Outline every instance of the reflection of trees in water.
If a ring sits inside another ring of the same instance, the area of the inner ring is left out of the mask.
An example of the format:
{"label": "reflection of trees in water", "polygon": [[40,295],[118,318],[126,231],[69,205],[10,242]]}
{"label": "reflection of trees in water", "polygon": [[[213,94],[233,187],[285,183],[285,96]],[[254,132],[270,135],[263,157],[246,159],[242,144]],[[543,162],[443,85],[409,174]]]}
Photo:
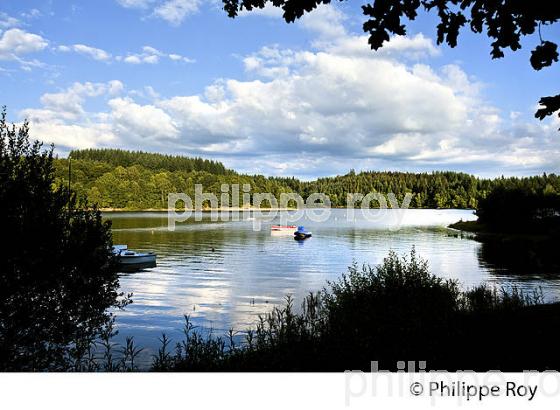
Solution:
{"label": "reflection of trees in water", "polygon": [[18,129],[7,125],[4,113],[0,119],[0,224],[6,239],[0,249],[0,370],[62,370],[85,354],[91,343],[111,320],[107,310],[110,306],[123,306],[118,291],[118,278],[111,264],[111,236],[110,225],[102,221],[100,213],[94,210],[84,210],[83,205],[64,187],[54,188],[52,149],[43,152],[39,143],[29,144],[27,123]]}
{"label": "reflection of trees in water", "polygon": [[490,236],[477,239],[481,244],[477,254],[480,264],[486,266],[496,269],[496,273],[502,271],[515,274],[560,274],[560,261],[558,258],[558,250],[560,247],[560,241],[548,238],[514,237],[507,238]]}

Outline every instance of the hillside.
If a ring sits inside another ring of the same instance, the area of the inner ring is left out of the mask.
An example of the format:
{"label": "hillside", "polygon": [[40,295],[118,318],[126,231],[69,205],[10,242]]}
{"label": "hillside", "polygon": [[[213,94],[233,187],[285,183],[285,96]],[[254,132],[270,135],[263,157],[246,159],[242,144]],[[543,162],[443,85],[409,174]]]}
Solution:
{"label": "hillside", "polygon": [[172,172],[179,171],[191,172],[192,171],[204,171],[214,174],[223,175],[229,172],[221,162],[204,159],[197,157],[189,157],[139,151],[129,151],[118,149],[85,149],[83,150],[74,150],[70,152],[69,157],[75,160],[85,160],[103,162],[115,166],[119,166],[128,167],[138,165],[154,171],[163,170]]}
{"label": "hillside", "polygon": [[[228,169],[220,162],[197,158],[110,149],[92,149],[71,152],[72,164],[72,186],[78,193],[103,208],[130,209],[146,209],[167,208],[167,194],[171,192],[183,192],[194,197],[195,184],[202,184],[205,192],[221,194],[221,184],[251,184],[251,192],[270,192],[277,198],[284,192],[296,192],[306,199],[311,193],[320,192],[329,195],[333,206],[346,206],[347,193],[392,192],[401,202],[407,192],[414,194],[410,207],[421,208],[475,208],[478,202],[496,187],[519,188],[531,192],[560,193],[560,177],[553,174],[520,178],[481,179],[471,175],[455,172],[414,173],[369,171],[357,173],[352,171],[345,175],[323,178],[312,181],[301,181],[295,178],[267,177],[260,175],[244,175]],[[56,159],[55,164],[58,183],[68,184],[68,159]]]}

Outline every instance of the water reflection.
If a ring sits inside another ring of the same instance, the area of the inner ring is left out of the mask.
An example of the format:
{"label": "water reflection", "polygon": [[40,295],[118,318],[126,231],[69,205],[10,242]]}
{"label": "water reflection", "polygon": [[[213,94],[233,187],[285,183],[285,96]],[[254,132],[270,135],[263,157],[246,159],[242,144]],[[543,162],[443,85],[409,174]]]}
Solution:
{"label": "water reflection", "polygon": [[303,242],[294,241],[291,235],[271,234],[270,225],[280,223],[280,219],[264,224],[261,231],[253,232],[253,220],[233,222],[211,222],[208,214],[199,223],[192,220],[177,225],[174,232],[167,231],[167,213],[123,213],[107,215],[113,222],[115,243],[125,243],[135,250],[154,251],[158,254],[158,267],[121,277],[122,291],[134,293],[134,303],[119,315],[118,324],[122,336],[134,335],[138,343],[152,351],[157,347],[157,339],[163,331],[176,340],[181,337],[183,314],[190,314],[195,324],[222,335],[231,326],[241,330],[254,324],[257,315],[269,311],[272,305],[281,303],[286,295],[294,295],[297,304],[307,292],[321,289],[328,280],[336,280],[352,262],[379,264],[391,249],[401,253],[408,253],[414,244],[420,256],[429,260],[432,272],[440,276],[459,279],[463,287],[470,287],[485,281],[500,285],[517,284],[529,290],[541,284],[548,300],[559,297],[559,279],[519,278],[480,262],[481,244],[445,228],[449,223],[476,218],[467,210],[407,210],[403,216],[403,227],[394,231],[395,211],[385,210],[376,221],[368,221],[357,212],[354,220],[349,221],[345,210],[333,210],[331,218],[322,224],[307,220],[300,222],[313,232],[313,237]]}

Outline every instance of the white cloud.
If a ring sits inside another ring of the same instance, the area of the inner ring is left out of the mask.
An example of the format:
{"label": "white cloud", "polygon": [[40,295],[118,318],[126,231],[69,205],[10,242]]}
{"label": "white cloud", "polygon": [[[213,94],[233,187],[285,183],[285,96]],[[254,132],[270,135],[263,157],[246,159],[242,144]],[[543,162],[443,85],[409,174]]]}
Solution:
{"label": "white cloud", "polygon": [[35,53],[43,50],[48,46],[48,41],[39,35],[26,32],[26,31],[16,28],[12,28],[1,34],[0,41],[0,60],[19,60],[20,56],[27,54]]}
{"label": "white cloud", "polygon": [[179,25],[188,16],[197,13],[199,10],[201,0],[168,0],[154,9],[154,15],[168,22],[173,25]]}
{"label": "white cloud", "polygon": [[11,16],[3,12],[0,12],[0,29],[6,29],[18,26],[21,23],[18,19]]}
{"label": "white cloud", "polygon": [[125,63],[138,65],[139,64],[155,64],[159,63],[161,58],[167,58],[172,61],[177,62],[181,62],[192,63],[196,61],[189,58],[175,53],[167,54],[153,47],[149,46],[144,46],[141,53],[131,53],[126,56],[117,56],[115,60],[125,62]]}
{"label": "white cloud", "polygon": [[167,56],[173,61],[178,61],[188,63],[193,63],[197,61],[194,59],[177,54],[172,53]]}
{"label": "white cloud", "polygon": [[266,3],[264,8],[255,8],[249,12],[245,9],[241,10],[238,14],[239,17],[262,16],[272,18],[282,18],[284,12],[283,12],[282,8],[278,7],[274,7],[271,3]]}
{"label": "white cloud", "polygon": [[126,8],[146,10],[151,10],[150,16],[164,20],[170,24],[176,26],[180,25],[186,17],[198,13],[203,0],[117,0],[117,3]]}
{"label": "white cloud", "polygon": [[319,37],[319,41],[327,39],[335,39],[348,34],[343,24],[346,19],[346,15],[336,8],[328,4],[326,5],[321,5],[311,13],[307,13],[301,18],[300,23],[304,28],[315,33]]}
{"label": "white cloud", "polygon": [[113,127],[117,134],[123,135],[127,137],[137,138],[157,143],[162,139],[173,139],[177,137],[179,132],[174,125],[171,117],[161,109],[151,105],[140,105],[128,98],[117,98],[109,101],[109,106],[112,110],[110,115],[113,121]]}
{"label": "white cloud", "polygon": [[131,55],[126,57],[122,60],[126,63],[133,64],[141,64],[142,62],[142,61],[139,56]]}
{"label": "white cloud", "polygon": [[101,122],[82,124],[69,124],[55,120],[51,120],[44,122],[35,120],[33,123],[32,132],[33,137],[54,144],[60,148],[77,149],[93,148],[108,144],[115,142],[116,138],[113,132],[111,125]]}
{"label": "white cloud", "polygon": [[[167,54],[162,52],[151,46],[144,46],[141,53],[130,53],[125,56],[118,56],[114,57],[114,60],[120,62],[137,65],[142,64],[158,64],[161,58],[165,58],[171,61],[176,62],[193,63],[195,60],[176,53]],[[97,61],[108,62],[113,61],[112,55],[105,50],[81,44],[76,44],[74,45],[61,45],[55,48],[60,52],[68,53],[73,52],[91,58]]]}
{"label": "white cloud", "polygon": [[41,11],[36,8],[34,8],[26,12],[22,12],[21,15],[22,18],[29,20],[35,19],[41,17],[42,15]]}
{"label": "white cloud", "polygon": [[23,118],[27,118],[32,125],[32,137],[67,148],[82,148],[93,147],[116,140],[112,125],[106,121],[106,116],[102,113],[90,113],[85,110],[84,105],[88,100],[101,97],[109,98],[119,95],[125,87],[118,79],[104,83],[81,83],[77,82],[65,90],[55,93],[46,93],[40,99],[42,106],[41,108],[23,110],[20,114]]}
{"label": "white cloud", "polygon": [[104,61],[106,62],[111,60],[111,54],[110,54],[104,50],[97,48],[81,44],[77,44],[69,46],[63,45],[58,47],[58,50],[62,52],[69,52],[73,51],[77,53],[91,58],[97,61]]}
{"label": "white cloud", "polygon": [[331,53],[349,57],[403,59],[417,60],[439,56],[442,52],[436,47],[431,39],[426,37],[421,32],[413,36],[394,36],[381,48],[375,51],[370,49],[368,42],[368,37],[364,35],[356,36],[342,36],[326,43],[322,41],[318,43],[319,47]]}
{"label": "white cloud", "polygon": [[[186,143],[198,143],[226,141],[232,149],[241,150],[251,146],[262,152],[311,152],[347,156],[366,156],[395,134],[420,134],[429,138],[459,129],[468,117],[469,109],[461,95],[446,85],[447,77],[440,73],[435,81],[428,81],[415,75],[413,70],[396,61],[348,58],[322,52],[314,53],[305,52],[279,53],[267,49],[262,52],[278,65],[273,68],[285,68],[286,75],[265,81],[246,81],[228,80],[210,87],[205,96],[176,97],[158,102],[160,106],[170,112],[182,127]],[[245,141],[241,146],[239,140]]]}
{"label": "white cloud", "polygon": [[117,3],[126,8],[135,8],[144,9],[146,8],[154,2],[154,0],[117,0]]}
{"label": "white cloud", "polygon": [[[47,93],[42,96],[40,100],[43,106],[43,109],[49,111],[51,117],[59,117],[65,119],[78,119],[86,113],[83,108],[83,104],[87,98],[98,97],[104,95],[114,96],[123,91],[124,86],[120,81],[115,80],[105,83],[89,83],[91,82],[82,83],[76,82],[70,87],[63,91],[55,93]],[[47,113],[44,110],[43,114]]]}
{"label": "white cloud", "polygon": [[148,56],[143,58],[143,62],[147,63],[148,64],[157,64],[159,61],[159,56],[155,55],[150,55]]}
{"label": "white cloud", "polygon": [[[324,175],[364,168],[418,170],[450,168],[470,171],[504,173],[559,171],[560,143],[556,129],[560,126],[557,119],[541,122],[524,122],[520,113],[512,117],[485,101],[482,85],[457,64],[436,67],[429,65],[439,54],[432,41],[421,34],[410,37],[395,37],[379,52],[370,51],[365,36],[355,36],[343,30],[343,17],[322,10],[333,23],[328,27],[312,21],[305,22],[303,26],[318,35],[313,50],[293,50],[274,45],[264,47],[242,59],[249,79],[222,79],[210,84],[199,94],[162,96],[150,87],[138,92],[108,97],[111,87],[114,95],[123,91],[123,84],[76,84],[64,92],[43,95],[42,108],[29,112],[41,119],[43,130],[47,123],[61,133],[73,131],[70,126],[83,127],[75,132],[84,140],[75,141],[71,135],[60,134],[61,140],[96,147],[109,142],[122,147],[149,149],[207,155],[226,160],[227,164],[246,171]],[[150,63],[145,59],[182,61],[180,55],[168,54],[147,45],[142,52],[119,58],[124,62]],[[90,114],[84,108],[87,98],[107,97],[105,109]],[[306,164],[301,170],[293,163]]]}

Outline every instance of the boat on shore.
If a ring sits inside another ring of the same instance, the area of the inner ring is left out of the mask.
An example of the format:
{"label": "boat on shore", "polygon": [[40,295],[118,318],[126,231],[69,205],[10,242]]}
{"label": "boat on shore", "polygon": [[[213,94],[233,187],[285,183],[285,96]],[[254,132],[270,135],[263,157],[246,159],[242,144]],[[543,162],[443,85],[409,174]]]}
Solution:
{"label": "boat on shore", "polygon": [[112,251],[116,258],[119,271],[128,272],[140,270],[148,268],[156,267],[156,261],[157,255],[151,252],[147,253],[143,253],[129,250],[127,245],[113,245]]}

